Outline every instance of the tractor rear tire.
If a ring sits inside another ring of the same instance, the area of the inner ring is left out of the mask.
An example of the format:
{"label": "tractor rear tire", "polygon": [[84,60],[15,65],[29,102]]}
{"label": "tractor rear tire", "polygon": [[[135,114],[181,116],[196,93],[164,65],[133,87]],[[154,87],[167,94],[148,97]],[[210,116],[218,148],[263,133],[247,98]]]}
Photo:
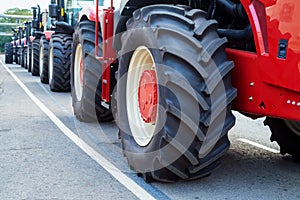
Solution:
{"label": "tractor rear tire", "polygon": [[31,63],[32,65],[31,70],[32,76],[39,76],[39,51],[40,39],[35,38],[32,43],[32,63]]}
{"label": "tractor rear tire", "polygon": [[25,46],[24,53],[24,68],[27,69],[28,69],[28,58],[27,60],[28,52],[27,54],[28,50],[28,45],[26,48]]}
{"label": "tractor rear tire", "polygon": [[15,62],[19,65],[21,65],[21,47],[17,47],[17,62]]}
{"label": "tractor rear tire", "polygon": [[[86,122],[101,121],[109,121],[113,120],[113,117],[111,111],[102,106],[99,96],[101,96],[101,85],[98,87],[98,82],[101,82],[101,73],[102,69],[101,62],[95,58],[95,23],[87,20],[79,23],[77,27],[73,36],[73,50],[72,54],[71,77],[71,86],[72,102],[74,113],[78,120]],[[100,47],[98,51],[101,57],[102,52]],[[101,34],[99,31],[99,40],[101,40]],[[96,99],[100,100],[96,102]],[[94,98],[97,96],[98,98]]]}
{"label": "tractor rear tire", "polygon": [[40,40],[40,49],[39,54],[40,52],[39,59],[40,57],[39,65],[40,79],[42,83],[47,84],[49,83],[48,74],[49,49],[49,42],[44,35]]}
{"label": "tractor rear tire", "polygon": [[22,68],[25,68],[25,47],[23,43],[20,49],[20,64]]}
{"label": "tractor rear tire", "polygon": [[14,43],[13,51],[13,55],[15,64],[18,64],[18,46],[17,48],[18,45],[16,41]]}
{"label": "tractor rear tire", "polygon": [[280,147],[280,152],[282,155],[289,154],[296,160],[300,160],[300,123],[298,122],[286,120],[275,118],[267,117],[264,123],[269,126],[270,129],[272,133],[270,140],[273,141],[271,142],[276,141]]}
{"label": "tractor rear tire", "polygon": [[[190,180],[207,176],[219,165],[221,157],[225,154],[230,145],[227,133],[235,123],[235,118],[231,111],[231,105],[236,95],[236,89],[232,87],[230,73],[233,68],[233,63],[227,60],[225,50],[226,38],[220,38],[216,32],[217,21],[213,20],[207,20],[205,11],[193,9],[188,11],[183,8],[166,5],[153,5],[136,10],[127,23],[127,31],[121,36],[122,48],[119,53],[120,57],[117,90],[117,122],[122,143],[123,152],[132,170],[133,169],[147,181],[153,181],[172,182],[180,180]],[[142,87],[148,88],[153,95],[147,97],[147,92]],[[153,103],[153,107],[148,106]]]}
{"label": "tractor rear tire", "polygon": [[13,47],[12,43],[5,43],[5,63],[8,64],[12,64],[13,62]]}
{"label": "tractor rear tire", "polygon": [[66,92],[70,91],[70,68],[71,62],[72,42],[72,38],[70,35],[64,34],[53,34],[50,41],[49,48],[49,66],[48,73],[50,90],[54,92]]}
{"label": "tractor rear tire", "polygon": [[31,72],[32,64],[32,43],[30,40],[28,43],[27,57],[27,61],[28,69],[27,67],[28,72]]}

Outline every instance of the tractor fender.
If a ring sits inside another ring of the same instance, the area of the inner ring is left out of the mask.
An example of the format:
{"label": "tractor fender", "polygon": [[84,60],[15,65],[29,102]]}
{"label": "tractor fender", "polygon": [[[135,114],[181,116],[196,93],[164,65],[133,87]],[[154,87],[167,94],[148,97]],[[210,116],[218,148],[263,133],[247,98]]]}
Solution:
{"label": "tractor fender", "polygon": [[30,42],[34,42],[33,41],[35,38],[35,36],[30,36]]}
{"label": "tractor fender", "polygon": [[21,46],[21,41],[19,40],[16,41],[16,46],[19,47]]}
{"label": "tractor fender", "polygon": [[122,16],[131,16],[134,11],[139,8],[146,6],[157,4],[179,4],[186,5],[188,1],[184,0],[149,0],[145,1],[137,0],[121,0],[120,8],[120,12]]}
{"label": "tractor fender", "polygon": [[26,46],[27,44],[26,38],[22,38],[24,39],[21,39],[21,46]]}
{"label": "tractor fender", "polygon": [[[85,20],[96,21],[96,11],[95,7],[90,6],[83,8],[79,13],[78,17],[78,21],[76,22],[80,22]],[[101,30],[103,30],[103,14],[105,9],[107,9],[107,6],[99,6],[99,13],[98,13]],[[115,33],[120,19],[120,10],[118,9],[117,8],[114,12],[114,31]]]}
{"label": "tractor fender", "polygon": [[45,35],[47,41],[50,41],[51,37],[51,35],[55,32],[53,31],[44,31],[44,35]]}
{"label": "tractor fender", "polygon": [[[89,6],[87,7],[85,7],[79,12],[78,17],[78,21],[76,22],[79,22],[87,20],[91,21],[96,22],[96,11],[95,7]],[[101,30],[103,30],[103,26],[102,23],[104,7],[103,6],[99,6],[99,14],[98,12],[100,27],[99,26],[99,30],[101,26]]]}
{"label": "tractor fender", "polygon": [[[96,12],[94,7],[88,6],[89,7],[84,7],[79,13],[78,18],[78,22],[85,20],[96,21]],[[99,9],[99,12],[103,12],[103,11]]]}
{"label": "tractor fender", "polygon": [[70,25],[67,23],[63,21],[59,21],[55,23],[55,30],[54,28],[55,33],[60,34],[67,34],[71,36],[72,36],[74,32],[74,28]]}

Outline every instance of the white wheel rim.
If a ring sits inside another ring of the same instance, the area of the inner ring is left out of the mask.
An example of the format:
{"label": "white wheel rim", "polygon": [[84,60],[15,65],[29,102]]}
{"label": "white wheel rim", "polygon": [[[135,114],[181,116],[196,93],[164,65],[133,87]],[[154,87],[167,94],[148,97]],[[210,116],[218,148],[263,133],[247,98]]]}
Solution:
{"label": "white wheel rim", "polygon": [[74,58],[75,58],[74,63],[74,85],[76,97],[78,101],[81,101],[83,92],[83,84],[81,79],[82,74],[80,73],[84,73],[81,70],[82,61],[82,48],[81,44],[78,44],[76,48],[76,50]]}
{"label": "white wheel rim", "polygon": [[[155,63],[152,55],[149,49],[144,46],[140,46],[134,52],[130,61],[127,78],[126,87],[126,100],[128,119],[132,135],[137,144],[143,147],[147,146],[151,141],[155,133],[156,123],[150,122],[152,123],[146,123],[143,119],[140,112],[138,94],[141,76],[145,70],[155,70],[155,74],[156,72]],[[157,114],[156,119],[157,121]]]}
{"label": "white wheel rim", "polygon": [[49,58],[48,69],[49,67],[48,71],[50,72],[48,72],[49,76],[48,79],[49,77],[49,85],[52,81],[53,77],[53,48],[51,44],[49,52]]}
{"label": "white wheel rim", "polygon": [[39,73],[41,77],[43,69],[44,57],[43,52],[43,48],[44,47],[40,46],[39,53]]}

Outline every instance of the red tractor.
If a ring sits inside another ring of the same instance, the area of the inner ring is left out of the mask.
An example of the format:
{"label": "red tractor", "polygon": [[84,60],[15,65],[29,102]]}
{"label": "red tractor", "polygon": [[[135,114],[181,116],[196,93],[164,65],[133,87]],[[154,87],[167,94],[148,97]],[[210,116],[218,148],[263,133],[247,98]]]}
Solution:
{"label": "red tractor", "polygon": [[[96,0],[94,7],[84,7],[79,14],[78,20],[73,37],[71,68],[71,89],[74,113],[80,121],[90,121],[96,118],[101,122],[113,120],[113,113],[118,126],[124,154],[131,168],[148,181],[156,180],[170,182],[180,180],[190,180],[208,175],[219,163],[221,158],[229,148],[228,132],[236,123],[231,110],[236,110],[252,118],[266,117],[265,124],[269,126],[272,132],[271,140],[277,142],[280,146],[282,154],[289,153],[296,159],[300,159],[300,41],[299,34],[300,2],[289,0],[150,0],[146,1],[134,0],[122,0],[119,6],[112,1],[104,2],[104,7]],[[85,2],[76,0],[77,5]],[[75,1],[66,1],[71,4]]]}
{"label": "red tractor", "polygon": [[16,64],[20,64],[23,68],[24,66],[24,51],[26,44],[26,40],[24,37],[24,33],[25,27],[23,27],[19,26],[19,27],[10,29],[13,31],[12,40],[10,43],[6,43],[5,46],[5,63],[10,64],[12,64],[14,61]]}
{"label": "red tractor", "polygon": [[29,48],[27,52],[28,67],[28,71],[29,73],[30,71],[33,76],[38,76],[39,74],[39,53],[40,51],[39,46],[40,42],[40,38],[43,37],[44,33],[43,34],[44,28],[42,23],[42,19],[43,13],[41,13],[41,9],[39,5],[36,6],[38,7],[32,7],[33,14],[32,21],[32,22],[28,24],[28,30],[32,31],[28,34],[29,38],[28,45]]}

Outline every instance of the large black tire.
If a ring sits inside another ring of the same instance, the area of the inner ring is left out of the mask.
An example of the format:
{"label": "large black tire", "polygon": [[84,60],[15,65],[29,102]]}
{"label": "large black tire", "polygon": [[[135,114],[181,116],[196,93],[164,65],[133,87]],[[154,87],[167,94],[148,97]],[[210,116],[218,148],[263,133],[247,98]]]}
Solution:
{"label": "large black tire", "polygon": [[32,64],[32,43],[30,40],[28,43],[27,58],[27,68],[28,72],[31,72]]}
{"label": "large black tire", "polygon": [[39,55],[40,55],[39,51],[40,39],[35,38],[32,43],[32,60],[31,58],[32,62],[31,69],[32,76],[39,76],[39,62],[40,60]]}
{"label": "large black tire", "polygon": [[[200,10],[187,10],[173,6],[155,5],[136,10],[131,18],[127,23],[127,30],[122,36],[122,48],[120,52],[119,74],[117,90],[117,119],[124,154],[130,166],[147,181],[155,181],[171,182],[181,180],[190,180],[206,176],[220,164],[220,159],[228,149],[230,144],[227,134],[236,121],[231,111],[231,104],[236,95],[236,89],[232,87],[230,73],[234,64],[226,59],[225,50],[226,39],[219,37],[216,32],[216,20],[206,20],[206,13]],[[147,52],[147,59],[151,58],[155,66],[158,85],[158,107],[155,122],[146,123],[138,113],[140,109],[136,108],[135,104],[139,103],[138,85],[132,85],[137,77],[130,75],[135,71],[129,71],[130,66],[138,69],[153,63],[144,63],[145,58],[138,53],[142,50]],[[139,59],[144,65],[134,65],[135,58]],[[144,126],[151,129],[140,128]]]}
{"label": "large black tire", "polygon": [[273,141],[271,142],[276,141],[280,147],[280,153],[283,155],[288,154],[292,155],[295,160],[300,160],[300,123],[298,122],[291,121],[280,119],[275,118],[267,117],[265,121],[265,125],[268,125],[272,133],[270,140]]}
{"label": "large black tire", "polygon": [[17,60],[16,64],[21,65],[21,48],[19,45],[17,48]]}
{"label": "large black tire", "polygon": [[54,34],[51,38],[49,46],[49,74],[48,72],[50,90],[54,92],[66,92],[70,91],[70,68],[71,62],[72,42],[72,38],[70,35],[64,34]]}
{"label": "large black tire", "polygon": [[42,83],[47,84],[49,83],[48,74],[48,70],[49,52],[49,42],[44,35],[40,40],[40,47],[39,54],[40,52],[39,59],[40,57],[39,65],[40,79]]}
{"label": "large black tire", "polygon": [[15,59],[13,59],[16,65],[17,63],[18,65],[18,49],[17,45],[18,47],[17,42],[14,41],[13,54],[13,58]]}
{"label": "large black tire", "polygon": [[13,44],[11,43],[5,43],[5,63],[8,64],[12,64],[13,62]]}
{"label": "large black tire", "polygon": [[[98,116],[98,121],[111,121],[113,118],[111,111],[105,108],[101,105],[101,101],[99,97],[101,96],[101,84],[97,88],[98,82],[101,83],[101,75],[102,68],[101,64],[95,57],[95,23],[91,21],[81,21],[78,25],[73,36],[73,49],[72,54],[71,77],[71,85],[72,103],[75,116],[81,121],[88,122],[96,121]],[[80,70],[79,67],[82,60],[82,83],[79,83]],[[99,55],[102,56],[102,52],[99,48]],[[101,34],[99,31],[99,38],[101,41]],[[81,92],[77,92],[79,88]],[[95,106],[95,101],[97,102]]]}
{"label": "large black tire", "polygon": [[21,67],[25,68],[25,48],[24,44],[22,44],[20,50],[20,63]]}
{"label": "large black tire", "polygon": [[28,69],[28,58],[27,60],[28,52],[27,54],[28,50],[28,46],[27,46],[25,47],[24,48],[24,68],[27,69]]}

